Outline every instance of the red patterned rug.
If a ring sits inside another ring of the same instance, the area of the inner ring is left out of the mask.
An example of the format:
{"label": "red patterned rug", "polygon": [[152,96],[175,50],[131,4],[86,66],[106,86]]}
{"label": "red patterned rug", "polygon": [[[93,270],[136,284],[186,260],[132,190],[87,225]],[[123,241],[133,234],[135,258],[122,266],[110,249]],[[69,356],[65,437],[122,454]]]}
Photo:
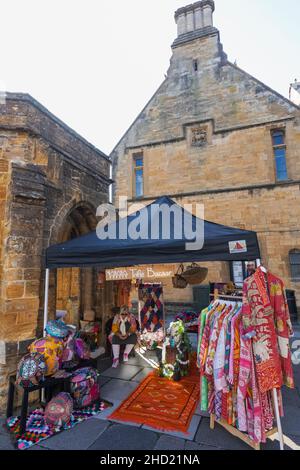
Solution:
{"label": "red patterned rug", "polygon": [[193,416],[199,400],[200,388],[199,374],[195,374],[193,369],[191,376],[184,378],[179,382],[175,382],[168,379],[159,377],[156,372],[150,373],[141,383],[138,387],[109,417],[109,419],[146,425],[162,431],[175,431],[187,433]]}

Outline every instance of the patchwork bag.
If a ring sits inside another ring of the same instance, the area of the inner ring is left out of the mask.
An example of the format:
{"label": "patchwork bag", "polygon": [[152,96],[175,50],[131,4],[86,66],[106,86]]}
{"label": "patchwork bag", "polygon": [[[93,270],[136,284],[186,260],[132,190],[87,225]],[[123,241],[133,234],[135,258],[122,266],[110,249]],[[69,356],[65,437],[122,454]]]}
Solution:
{"label": "patchwork bag", "polygon": [[44,415],[46,424],[52,427],[61,427],[69,425],[70,423],[73,410],[73,401],[69,393],[62,392],[52,399],[47,405],[45,409],[45,413]]}
{"label": "patchwork bag", "polygon": [[79,359],[83,360],[87,360],[90,359],[90,350],[88,346],[82,338],[76,338],[74,341],[75,352]]}
{"label": "patchwork bag", "polygon": [[92,368],[88,367],[79,369],[73,373],[70,382],[70,389],[74,402],[74,408],[83,408],[89,406],[100,398],[100,387],[98,383],[98,374],[96,370]]}
{"label": "patchwork bag", "polygon": [[69,330],[66,324],[60,320],[52,320],[47,323],[47,324],[45,328],[46,333],[52,337],[55,338],[62,339],[68,336],[69,332]]}
{"label": "patchwork bag", "polygon": [[50,376],[54,374],[58,371],[60,367],[62,362],[62,358],[64,347],[63,343],[61,340],[54,338],[50,336],[45,337],[34,342],[30,345],[29,350],[32,353],[38,353],[45,357],[44,358],[46,362],[47,369],[46,376]]}
{"label": "patchwork bag", "polygon": [[43,381],[47,371],[47,367],[45,359],[41,354],[36,352],[34,353],[25,355],[21,360],[18,366],[17,373],[16,384],[26,388],[38,385],[42,381]]}

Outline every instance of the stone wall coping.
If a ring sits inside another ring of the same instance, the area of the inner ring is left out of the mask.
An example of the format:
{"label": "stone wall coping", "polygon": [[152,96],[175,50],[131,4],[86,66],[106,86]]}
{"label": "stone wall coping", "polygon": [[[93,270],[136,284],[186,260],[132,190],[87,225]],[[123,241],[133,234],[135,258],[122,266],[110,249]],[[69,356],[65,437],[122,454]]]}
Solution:
{"label": "stone wall coping", "polygon": [[188,42],[190,42],[200,38],[203,38],[209,36],[219,35],[219,30],[213,26],[208,26],[203,28],[188,32],[184,34],[182,34],[175,39],[171,47],[174,49]]}
{"label": "stone wall coping", "polygon": [[199,8],[203,8],[208,5],[209,6],[211,7],[213,12],[215,11],[215,4],[213,0],[203,0],[188,5],[184,7],[182,7],[176,10],[175,15],[175,19],[179,18],[177,17],[184,14],[185,14],[190,11],[193,11]]}
{"label": "stone wall coping", "polygon": [[[56,124],[63,128],[66,133],[79,140],[86,146],[92,150],[100,157],[110,162],[110,158],[100,150],[80,135],[74,130],[53,114],[45,107],[34,98],[30,95],[25,93],[16,93],[6,92],[6,100],[13,101],[18,101],[27,103],[36,108],[40,112],[48,117],[52,121]],[[6,105],[5,104],[0,106],[0,112],[2,107]]]}

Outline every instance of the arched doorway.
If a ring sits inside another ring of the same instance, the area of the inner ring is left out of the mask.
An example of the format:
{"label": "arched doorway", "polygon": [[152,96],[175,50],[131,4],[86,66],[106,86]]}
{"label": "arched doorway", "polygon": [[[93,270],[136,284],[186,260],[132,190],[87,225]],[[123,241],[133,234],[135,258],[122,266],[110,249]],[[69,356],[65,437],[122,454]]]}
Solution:
{"label": "arched doorway", "polygon": [[[74,268],[66,268],[62,269],[57,269],[56,276],[56,287],[55,310],[64,310],[68,312],[66,321],[77,326],[84,315],[88,311],[94,310],[97,303],[95,286],[96,280],[95,271],[91,268],[84,269]],[[61,243],[83,235],[95,229],[97,222],[95,212],[91,206],[82,203],[76,205],[67,215],[60,229],[57,243]]]}

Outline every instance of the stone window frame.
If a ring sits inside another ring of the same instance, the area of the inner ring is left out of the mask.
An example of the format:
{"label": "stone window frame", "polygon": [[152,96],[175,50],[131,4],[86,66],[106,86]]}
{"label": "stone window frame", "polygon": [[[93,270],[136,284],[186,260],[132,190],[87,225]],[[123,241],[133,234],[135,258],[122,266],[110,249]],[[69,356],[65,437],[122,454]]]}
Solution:
{"label": "stone window frame", "polygon": [[[138,199],[142,199],[144,197],[145,193],[145,177],[144,179],[145,173],[145,166],[144,153],[143,151],[139,151],[132,154],[133,175],[133,182],[132,186],[133,194],[134,198]],[[142,169],[143,171],[143,190],[141,195],[137,195],[136,192],[136,174],[137,170],[139,170]],[[144,161],[142,166],[138,166],[136,165],[136,161],[140,159]]]}
{"label": "stone window frame", "polygon": [[[273,127],[271,130],[271,137],[273,152],[275,168],[275,173],[276,181],[280,182],[284,182],[289,180],[288,176],[287,159],[287,154],[286,133],[286,128],[287,127],[284,126],[280,127]],[[279,179],[278,174],[277,164],[276,161],[276,150],[284,150],[285,152],[286,175],[286,179]],[[283,135],[283,143],[281,144],[274,144],[274,135],[278,133],[282,133]]]}
{"label": "stone window frame", "polygon": [[294,249],[289,251],[289,261],[290,265],[291,277],[292,282],[300,282],[300,249]]}

